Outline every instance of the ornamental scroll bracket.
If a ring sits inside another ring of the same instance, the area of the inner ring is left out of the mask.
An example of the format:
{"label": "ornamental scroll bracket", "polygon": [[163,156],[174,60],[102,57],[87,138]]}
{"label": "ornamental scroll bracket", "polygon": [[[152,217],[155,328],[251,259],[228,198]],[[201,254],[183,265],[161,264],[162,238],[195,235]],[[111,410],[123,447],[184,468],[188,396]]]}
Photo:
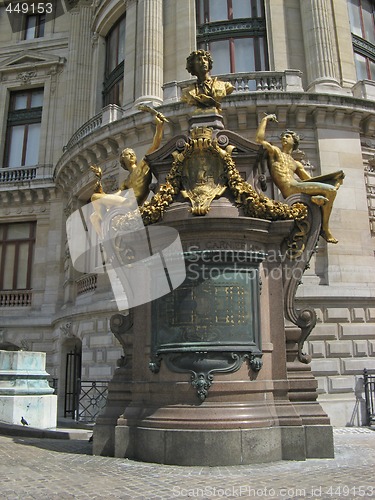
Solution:
{"label": "ornamental scroll bracket", "polygon": [[315,310],[309,307],[297,309],[295,298],[298,286],[301,284],[302,277],[314,253],[318,240],[320,234],[322,217],[320,207],[313,203],[310,196],[303,194],[296,194],[287,198],[286,202],[292,207],[295,203],[304,204],[307,208],[307,218],[301,221],[296,221],[293,229],[289,236],[284,240],[282,247],[282,253],[285,259],[283,266],[285,317],[290,321],[301,329],[301,333],[298,343],[298,359],[303,363],[308,364],[311,360],[310,356],[302,352],[304,343],[315,326],[317,320]]}
{"label": "ornamental scroll bracket", "polygon": [[249,359],[249,364],[253,371],[258,372],[262,366],[262,353],[258,351],[244,353],[240,352],[200,352],[181,353],[169,353],[155,356],[150,362],[149,367],[154,374],[159,372],[161,364],[161,359],[163,358],[169,370],[178,373],[191,373],[191,385],[196,391],[198,398],[202,402],[207,398],[209,390],[213,383],[215,373],[232,373],[238,371],[245,359]]}

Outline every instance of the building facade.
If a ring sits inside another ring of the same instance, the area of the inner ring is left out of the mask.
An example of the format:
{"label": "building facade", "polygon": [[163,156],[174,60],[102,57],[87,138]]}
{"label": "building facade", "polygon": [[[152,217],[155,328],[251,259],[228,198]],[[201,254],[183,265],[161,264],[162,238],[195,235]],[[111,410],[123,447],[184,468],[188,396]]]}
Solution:
{"label": "building facade", "polygon": [[[279,122],[267,130],[269,141],[278,143],[280,134],[286,127],[300,133],[303,157],[313,176],[343,169],[347,177],[338,193],[331,218],[331,230],[340,243],[333,245],[321,240],[298,293],[299,301],[316,309],[319,320],[304,348],[312,355],[312,369],[319,383],[319,400],[334,425],[364,425],[362,369],[375,369],[375,49],[374,1],[366,0],[70,0],[48,3],[38,12],[4,0],[0,1],[0,317],[0,348],[19,348],[47,352],[47,371],[58,381],[59,415],[64,415],[70,369],[83,380],[107,381],[111,379],[123,350],[109,329],[109,318],[117,309],[107,275],[98,271],[78,272],[73,266],[68,247],[65,225],[69,215],[89,202],[96,181],[90,165],[101,166],[105,192],[115,191],[126,175],[119,165],[119,153],[126,147],[133,147],[140,159],[153,139],[154,125],[151,116],[138,110],[140,103],[151,103],[169,119],[164,131],[164,140],[188,131],[191,109],[180,101],[181,91],[190,81],[185,58],[198,47],[211,51],[214,62],[212,74],[231,82],[236,90],[222,102],[225,127],[252,141],[263,113],[276,113]],[[72,369],[69,352],[77,362]]]}

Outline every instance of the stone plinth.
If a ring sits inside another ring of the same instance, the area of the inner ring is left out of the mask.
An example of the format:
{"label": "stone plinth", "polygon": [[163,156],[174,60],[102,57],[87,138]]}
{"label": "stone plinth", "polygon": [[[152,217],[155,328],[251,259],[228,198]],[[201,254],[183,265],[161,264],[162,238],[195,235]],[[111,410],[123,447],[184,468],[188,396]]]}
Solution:
{"label": "stone plinth", "polygon": [[27,421],[30,426],[40,428],[52,428],[56,427],[57,419],[57,396],[53,394],[53,390],[48,383],[48,374],[45,370],[46,354],[39,352],[17,351],[6,351],[0,350],[0,421],[11,424],[21,424],[22,417]]}

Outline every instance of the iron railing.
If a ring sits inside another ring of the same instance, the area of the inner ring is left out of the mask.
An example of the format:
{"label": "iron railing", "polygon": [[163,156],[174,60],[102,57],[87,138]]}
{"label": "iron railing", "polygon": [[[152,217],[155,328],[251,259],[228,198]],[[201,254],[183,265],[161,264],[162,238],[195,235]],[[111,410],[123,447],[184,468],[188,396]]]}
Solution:
{"label": "iron railing", "polygon": [[108,390],[108,381],[93,381],[87,380],[80,382],[79,404],[77,421],[78,420],[82,422],[95,422],[97,416],[106,403]]}
{"label": "iron railing", "polygon": [[375,425],[375,372],[369,373],[367,369],[364,369],[364,388],[366,405],[367,417],[367,425]]}

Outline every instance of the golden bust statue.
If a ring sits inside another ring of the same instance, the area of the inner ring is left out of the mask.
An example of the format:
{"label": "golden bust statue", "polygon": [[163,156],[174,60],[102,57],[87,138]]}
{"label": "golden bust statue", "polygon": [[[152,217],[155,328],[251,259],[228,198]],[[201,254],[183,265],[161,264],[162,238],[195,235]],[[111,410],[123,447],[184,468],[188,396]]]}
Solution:
{"label": "golden bust statue", "polygon": [[217,78],[213,78],[208,74],[213,65],[213,60],[210,53],[204,50],[195,50],[187,57],[187,64],[186,68],[189,73],[197,77],[197,82],[184,90],[181,97],[181,101],[185,102],[190,105],[200,108],[215,108],[221,113],[221,102],[224,97],[233,92],[234,88],[231,83],[218,80]]}
{"label": "golden bust statue", "polygon": [[[328,242],[333,243],[337,243],[329,228],[329,219],[337,192],[344,179],[344,173],[342,170],[326,175],[311,177],[305,169],[302,163],[294,159],[291,154],[293,150],[297,150],[299,143],[299,138],[296,133],[288,130],[281,135],[281,139],[282,147],[280,148],[271,144],[265,140],[265,132],[268,121],[277,121],[275,114],[269,114],[262,119],[259,125],[256,136],[256,142],[260,143],[268,152],[270,160],[270,171],[272,179],[281,192],[284,198],[296,193],[303,193],[311,196],[311,200],[322,208],[322,226],[321,235]],[[299,177],[299,181],[295,176]]]}

